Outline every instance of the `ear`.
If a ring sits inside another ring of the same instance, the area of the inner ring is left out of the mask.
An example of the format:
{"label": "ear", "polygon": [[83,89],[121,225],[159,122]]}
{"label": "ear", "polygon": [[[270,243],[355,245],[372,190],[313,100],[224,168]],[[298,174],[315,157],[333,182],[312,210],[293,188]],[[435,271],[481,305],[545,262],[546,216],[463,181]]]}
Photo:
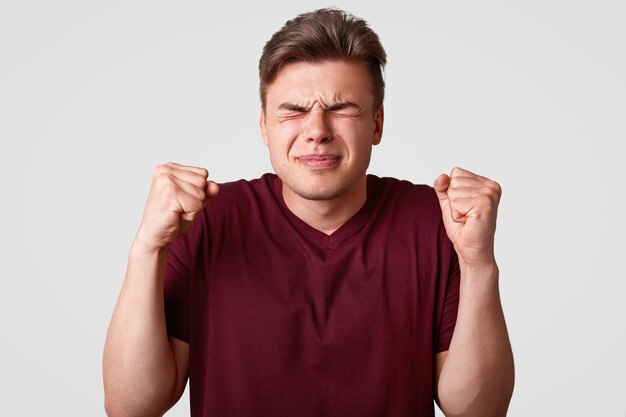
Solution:
{"label": "ear", "polygon": [[259,124],[260,124],[261,134],[264,142],[266,146],[268,146],[268,142],[267,135],[265,119],[265,113],[263,108],[262,108],[260,113]]}
{"label": "ear", "polygon": [[384,107],[382,104],[376,113],[374,120],[375,124],[374,128],[372,144],[377,146],[381,141],[383,132],[384,118]]}

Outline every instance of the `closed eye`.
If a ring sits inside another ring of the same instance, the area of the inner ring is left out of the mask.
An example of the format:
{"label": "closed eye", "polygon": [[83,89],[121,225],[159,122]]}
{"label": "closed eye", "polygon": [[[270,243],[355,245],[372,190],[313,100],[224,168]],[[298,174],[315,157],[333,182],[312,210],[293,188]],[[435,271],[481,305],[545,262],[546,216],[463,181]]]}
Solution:
{"label": "closed eye", "polygon": [[282,103],[277,110],[277,115],[280,117],[292,117],[300,115],[308,111],[305,107],[299,105],[288,103]]}
{"label": "closed eye", "polygon": [[334,113],[339,115],[350,116],[357,116],[361,113],[359,106],[353,103],[347,102],[343,102],[341,103],[337,103],[327,107],[326,111]]}
{"label": "closed eye", "polygon": [[[324,112],[340,116],[355,117],[361,115],[361,108],[356,104],[349,102],[340,102],[325,107]],[[283,103],[278,106],[276,113],[279,117],[288,119],[297,117],[309,112],[310,109],[298,104],[288,103]]]}

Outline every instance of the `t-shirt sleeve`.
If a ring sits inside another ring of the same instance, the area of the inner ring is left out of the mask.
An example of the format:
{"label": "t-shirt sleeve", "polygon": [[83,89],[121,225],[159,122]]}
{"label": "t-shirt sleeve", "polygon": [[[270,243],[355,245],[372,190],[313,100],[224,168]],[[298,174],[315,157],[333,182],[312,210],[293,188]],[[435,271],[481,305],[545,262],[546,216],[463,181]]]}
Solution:
{"label": "t-shirt sleeve", "polygon": [[439,317],[438,332],[435,339],[436,340],[435,351],[437,353],[445,351],[449,349],[457,318],[459,298],[460,272],[458,257],[446,233],[442,223],[440,230],[440,253],[439,257],[440,263],[439,268],[440,274],[439,279],[438,312],[437,316]]}

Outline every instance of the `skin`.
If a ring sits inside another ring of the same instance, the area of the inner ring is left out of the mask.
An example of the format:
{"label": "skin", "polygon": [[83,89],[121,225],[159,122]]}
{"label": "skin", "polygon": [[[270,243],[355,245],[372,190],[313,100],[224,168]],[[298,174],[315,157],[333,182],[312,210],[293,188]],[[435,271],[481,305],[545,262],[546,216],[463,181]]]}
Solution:
{"label": "skin", "polygon": [[[373,146],[381,142],[384,117],[383,107],[374,110],[370,79],[365,64],[353,61],[294,62],[283,67],[267,90],[265,108],[260,117],[261,132],[275,170],[283,182],[283,196],[290,210],[309,225],[327,234],[333,233],[360,209],[367,199],[365,175]],[[218,185],[208,180],[208,173],[205,169],[169,163],[156,168],[140,226],[130,252],[127,273],[111,322],[105,344],[103,367],[106,411],[109,416],[160,416],[180,398],[187,382],[189,348],[186,343],[167,336],[163,302],[163,273],[169,248],[176,237],[185,232],[208,201],[218,195]],[[441,207],[445,228],[458,254],[461,272],[460,298],[457,322],[449,350],[438,354],[435,359],[435,397],[446,416],[502,416],[506,414],[513,387],[513,360],[498,291],[498,270],[493,250],[497,211],[501,191],[499,185],[489,179],[455,167],[449,174],[439,175],[434,184]]]}
{"label": "skin", "polygon": [[317,63],[298,62],[286,65],[267,89],[265,106],[260,118],[260,125],[263,139],[269,150],[270,159],[275,171],[283,183],[283,197],[290,210],[314,228],[330,234],[338,228],[361,208],[366,200],[366,173],[370,160],[372,146],[380,143],[384,117],[383,107],[374,110],[370,77],[365,63],[357,61],[325,61]]}
{"label": "skin", "polygon": [[460,168],[453,168],[450,175],[442,174],[435,180],[434,185],[441,207],[444,225],[458,255],[461,274],[460,293],[457,321],[449,350],[438,354],[436,358],[436,398],[445,416],[505,416],[508,408],[514,385],[514,366],[512,353],[500,300],[498,285],[499,275],[494,253],[494,240],[498,204],[501,196],[501,189],[498,183]]}
{"label": "skin", "polygon": [[169,163],[160,166],[155,170],[149,195],[145,207],[141,223],[130,251],[126,276],[108,329],[103,358],[103,370],[105,397],[105,409],[108,416],[160,416],[175,404],[183,393],[187,379],[189,348],[187,343],[167,336],[164,312],[163,277],[168,250],[175,238],[186,231],[208,200],[216,196],[219,190],[216,184],[207,180],[208,173],[205,169]]}

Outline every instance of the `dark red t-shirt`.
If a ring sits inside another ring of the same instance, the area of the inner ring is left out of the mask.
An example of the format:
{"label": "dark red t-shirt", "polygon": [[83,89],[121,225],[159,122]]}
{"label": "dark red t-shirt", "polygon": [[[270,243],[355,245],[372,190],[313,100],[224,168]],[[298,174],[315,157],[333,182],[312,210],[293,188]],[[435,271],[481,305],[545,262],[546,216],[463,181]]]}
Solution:
{"label": "dark red t-shirt", "polygon": [[458,260],[442,224],[439,204],[432,188],[394,179],[368,176],[366,205],[330,237],[308,225],[289,211],[282,197],[280,180],[271,173],[259,179],[222,184],[219,196],[210,202],[190,231],[172,245],[165,277],[165,306],[169,334],[190,344],[189,366],[191,415],[195,417],[262,416],[433,416],[433,358],[436,353],[448,349],[456,320],[459,288]]}

